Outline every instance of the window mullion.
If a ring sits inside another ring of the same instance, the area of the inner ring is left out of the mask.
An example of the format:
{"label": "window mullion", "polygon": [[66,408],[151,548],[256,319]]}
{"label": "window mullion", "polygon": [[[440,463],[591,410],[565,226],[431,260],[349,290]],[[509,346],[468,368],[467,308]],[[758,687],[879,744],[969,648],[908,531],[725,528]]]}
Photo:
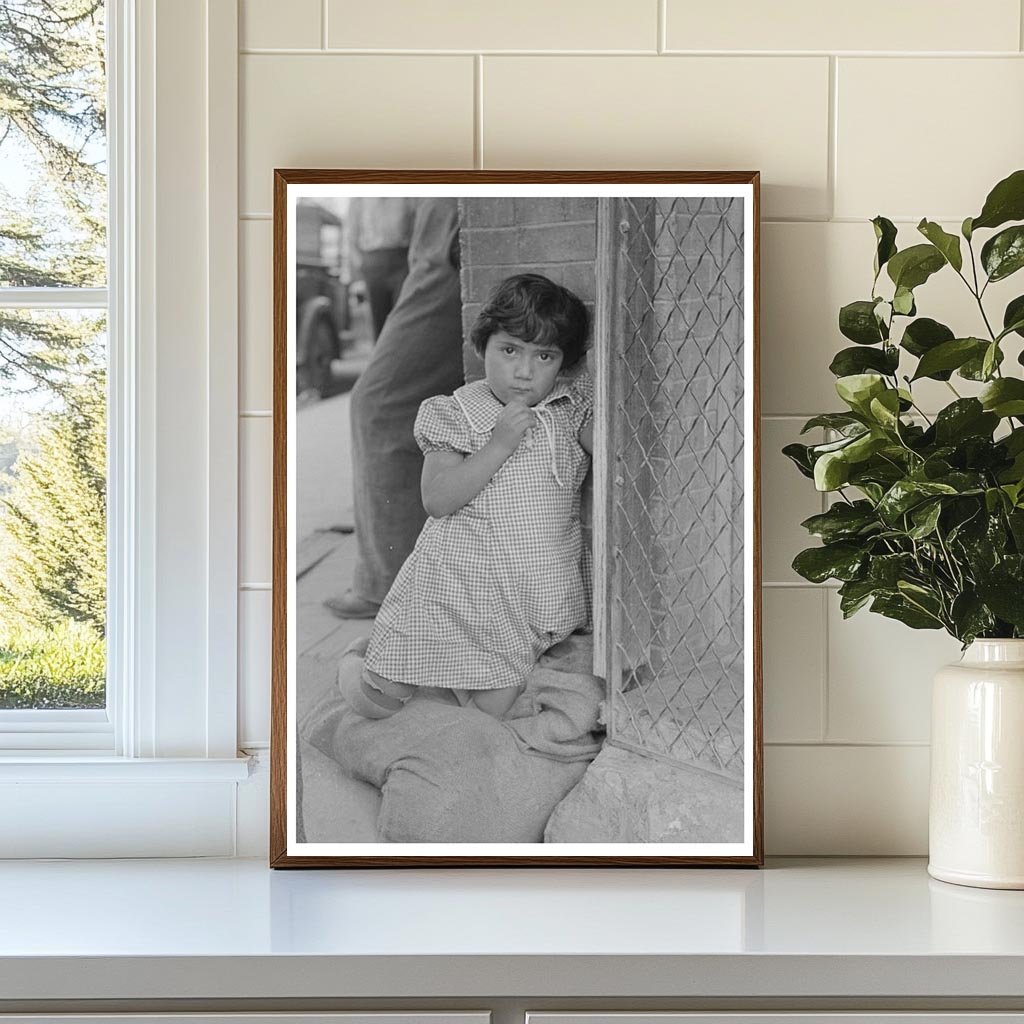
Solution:
{"label": "window mullion", "polygon": [[108,288],[77,288],[73,287],[27,288],[0,287],[0,308],[37,309],[106,309],[108,304]]}

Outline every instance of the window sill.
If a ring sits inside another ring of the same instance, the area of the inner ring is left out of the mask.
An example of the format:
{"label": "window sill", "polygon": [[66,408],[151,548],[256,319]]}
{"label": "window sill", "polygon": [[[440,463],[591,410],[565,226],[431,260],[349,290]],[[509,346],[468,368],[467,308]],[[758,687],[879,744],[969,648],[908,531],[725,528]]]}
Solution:
{"label": "window sill", "polygon": [[78,750],[66,753],[17,753],[0,756],[0,783],[45,782],[182,782],[242,782],[251,774],[251,758],[129,758],[106,755],[86,755]]}
{"label": "window sill", "polygon": [[250,810],[265,798],[265,788],[250,783],[250,758],[130,758],[67,752],[48,756],[37,752],[0,756],[0,859],[75,859],[129,857],[226,857],[238,853],[238,812],[240,800]]}

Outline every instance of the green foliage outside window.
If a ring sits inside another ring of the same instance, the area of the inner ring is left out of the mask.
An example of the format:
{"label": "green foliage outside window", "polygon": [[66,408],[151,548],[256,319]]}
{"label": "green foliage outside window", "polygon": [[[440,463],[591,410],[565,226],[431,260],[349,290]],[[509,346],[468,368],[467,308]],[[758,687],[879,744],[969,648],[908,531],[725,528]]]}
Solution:
{"label": "green foliage outside window", "polygon": [[[0,708],[102,707],[105,701],[106,389],[103,317],[0,307]],[[106,283],[106,65],[103,0],[0,0],[0,288],[68,288],[102,286]]]}

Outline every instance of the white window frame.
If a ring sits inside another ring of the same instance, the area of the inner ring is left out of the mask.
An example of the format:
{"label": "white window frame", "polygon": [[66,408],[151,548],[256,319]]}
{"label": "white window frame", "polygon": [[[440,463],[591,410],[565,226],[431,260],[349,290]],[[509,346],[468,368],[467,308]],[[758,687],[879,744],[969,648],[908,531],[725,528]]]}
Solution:
{"label": "white window frame", "polygon": [[[107,0],[110,199],[108,289],[90,289],[95,306],[109,309],[108,510],[108,711],[20,712],[21,728],[0,727],[0,856],[125,856],[181,853],[184,832],[189,854],[232,854],[237,783],[248,776],[248,763],[237,751],[238,540],[237,139],[238,0]],[[83,290],[53,300],[81,309]]]}

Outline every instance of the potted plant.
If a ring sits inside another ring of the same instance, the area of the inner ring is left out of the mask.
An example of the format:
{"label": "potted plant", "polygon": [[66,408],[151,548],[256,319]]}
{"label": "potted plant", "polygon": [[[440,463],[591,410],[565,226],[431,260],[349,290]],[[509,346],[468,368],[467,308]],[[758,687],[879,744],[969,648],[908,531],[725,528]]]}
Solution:
{"label": "potted plant", "polygon": [[[1024,338],[1024,293],[1011,300],[999,315],[985,304],[987,288],[1024,268],[1024,170],[1018,170],[992,188],[979,214],[963,221],[959,236],[924,218],[916,227],[923,240],[899,249],[895,224],[880,215],[872,220],[876,239],[872,296],[845,305],[839,312],[839,332],[853,344],[837,352],[830,365],[844,409],[812,417],[803,430],[826,429],[823,444],[789,444],[783,451],[819,490],[834,496],[827,511],[801,524],[823,543],[800,552],[792,564],[797,573],[814,583],[836,578],[844,618],[866,608],[917,629],[944,629],[964,644],[962,660],[937,674],[933,691],[929,872],[943,880],[995,887],[1024,888],[1024,397],[1019,336]],[[914,291],[938,272],[956,274],[976,302],[976,327],[950,326],[918,313]],[[938,381],[950,391],[950,401],[934,416],[924,412],[914,390],[924,380]]]}

